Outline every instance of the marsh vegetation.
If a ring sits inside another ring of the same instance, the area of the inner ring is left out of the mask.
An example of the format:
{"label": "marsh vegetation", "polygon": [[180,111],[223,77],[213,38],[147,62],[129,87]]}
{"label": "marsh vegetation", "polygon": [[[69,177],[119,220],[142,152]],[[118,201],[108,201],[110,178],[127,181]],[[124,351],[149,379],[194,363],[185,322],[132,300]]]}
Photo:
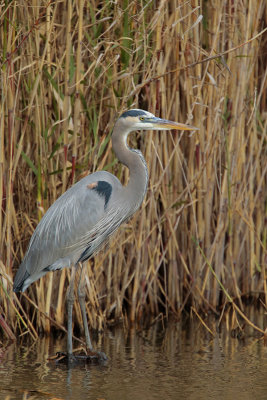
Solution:
{"label": "marsh vegetation", "polygon": [[[112,155],[110,138],[114,122],[119,114],[129,108],[143,108],[161,117],[194,125],[201,129],[195,135],[150,133],[131,136],[131,146],[140,148],[148,162],[150,177],[148,192],[142,207],[97,256],[86,263],[87,308],[90,326],[100,330],[108,323],[123,320],[125,325],[149,315],[153,319],[172,315],[179,318],[184,311],[196,313],[200,319],[208,310],[222,317],[229,307],[242,316],[244,303],[250,298],[264,308],[267,301],[266,272],[266,128],[267,124],[266,69],[266,34],[267,10],[265,0],[243,2],[236,0],[229,2],[215,1],[93,1],[75,0],[66,2],[3,2],[0,7],[1,102],[0,129],[0,256],[0,294],[1,326],[9,337],[24,332],[36,338],[40,330],[49,333],[52,327],[65,330],[65,294],[71,271],[50,273],[17,297],[12,292],[13,277],[24,255],[32,233],[45,211],[64,191],[85,174],[103,169],[114,173],[122,182],[127,183],[128,172]],[[79,308],[74,306],[75,329],[83,325]]]}

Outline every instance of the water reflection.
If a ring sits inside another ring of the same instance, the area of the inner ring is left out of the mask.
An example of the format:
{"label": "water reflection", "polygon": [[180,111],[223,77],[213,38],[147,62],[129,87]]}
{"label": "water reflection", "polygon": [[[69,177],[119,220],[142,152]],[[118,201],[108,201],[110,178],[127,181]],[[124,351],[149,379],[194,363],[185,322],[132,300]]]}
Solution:
{"label": "water reflection", "polygon": [[[197,321],[190,320],[190,323],[170,323],[164,329],[160,323],[146,330],[141,331],[118,328],[106,332],[95,341],[95,346],[106,353],[109,357],[108,363],[98,366],[89,364],[70,368],[47,361],[48,356],[66,348],[66,339],[61,340],[43,339],[35,343],[24,343],[7,345],[0,350],[0,399],[23,399],[96,399],[132,399],[144,400],[157,399],[242,399],[267,399],[267,371],[266,348],[261,340],[255,337],[255,332],[247,330],[244,340],[233,339],[226,328],[217,333],[216,321],[208,323],[211,330],[216,333],[214,337]],[[30,392],[26,398],[26,391]]]}

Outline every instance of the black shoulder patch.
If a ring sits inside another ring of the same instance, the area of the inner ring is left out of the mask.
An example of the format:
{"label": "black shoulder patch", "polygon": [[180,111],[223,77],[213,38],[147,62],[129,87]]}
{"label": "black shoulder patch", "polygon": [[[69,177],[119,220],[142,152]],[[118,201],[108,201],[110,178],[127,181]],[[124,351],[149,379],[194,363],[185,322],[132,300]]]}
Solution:
{"label": "black shoulder patch", "polygon": [[121,118],[125,118],[129,116],[132,117],[140,116],[144,115],[142,116],[147,116],[147,115],[143,110],[135,109],[131,109],[133,110],[129,110],[123,113],[120,117]]}
{"label": "black shoulder patch", "polygon": [[93,190],[95,190],[100,196],[104,197],[105,201],[105,207],[106,207],[110,198],[112,192],[112,188],[111,184],[105,181],[97,181],[96,184],[92,184],[90,188]]}

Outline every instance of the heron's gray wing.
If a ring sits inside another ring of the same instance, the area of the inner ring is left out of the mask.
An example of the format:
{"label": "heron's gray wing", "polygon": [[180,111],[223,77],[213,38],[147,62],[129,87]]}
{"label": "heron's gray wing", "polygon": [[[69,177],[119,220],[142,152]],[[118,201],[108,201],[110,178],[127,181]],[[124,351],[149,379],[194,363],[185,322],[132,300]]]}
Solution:
{"label": "heron's gray wing", "polygon": [[121,185],[117,178],[106,172],[97,172],[82,179],[62,195],[47,211],[41,220],[32,236],[27,252],[18,272],[14,282],[14,288],[16,283],[20,288],[19,282],[30,277],[29,282],[27,286],[42,275],[49,270],[58,269],[68,266],[80,260],[82,261],[93,253],[114,230],[121,223],[113,223],[119,220],[120,209],[115,205],[112,209],[109,204],[114,190],[118,191]]}

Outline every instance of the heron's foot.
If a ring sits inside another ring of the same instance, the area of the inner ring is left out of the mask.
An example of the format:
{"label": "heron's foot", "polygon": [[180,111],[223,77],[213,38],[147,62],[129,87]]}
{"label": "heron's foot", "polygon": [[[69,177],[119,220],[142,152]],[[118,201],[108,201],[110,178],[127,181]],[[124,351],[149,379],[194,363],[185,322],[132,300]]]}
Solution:
{"label": "heron's foot", "polygon": [[57,352],[55,356],[52,356],[47,359],[50,361],[54,361],[58,363],[72,364],[85,363],[102,363],[108,360],[108,358],[104,352],[99,352],[91,350],[87,350],[87,354],[83,353],[69,354],[65,352]]}
{"label": "heron's foot", "polygon": [[108,359],[107,355],[103,352],[100,352],[92,350],[87,350],[86,358],[87,356],[90,360],[100,362],[107,361]]}

